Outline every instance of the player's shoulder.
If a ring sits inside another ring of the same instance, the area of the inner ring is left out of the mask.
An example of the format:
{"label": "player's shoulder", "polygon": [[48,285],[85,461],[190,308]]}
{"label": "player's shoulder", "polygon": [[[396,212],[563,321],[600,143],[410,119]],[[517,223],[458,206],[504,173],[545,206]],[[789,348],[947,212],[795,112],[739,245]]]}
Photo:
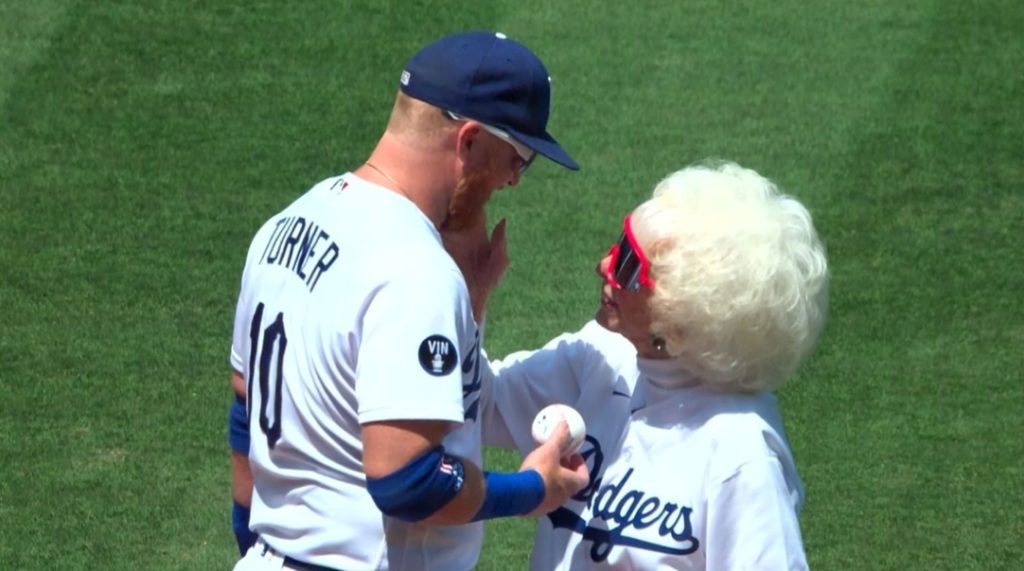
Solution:
{"label": "player's shoulder", "polygon": [[366,192],[363,187],[371,186],[349,173],[321,179],[295,197],[291,202],[267,219],[262,227],[274,226],[282,217],[295,216],[304,216],[314,218],[322,218],[321,223],[329,222],[329,218],[337,217],[339,209],[360,211],[360,217],[366,217],[372,215],[374,209],[369,208],[364,212],[356,205],[349,206],[349,203],[363,201],[373,196],[373,192]]}
{"label": "player's shoulder", "polygon": [[468,291],[461,271],[444,248],[439,235],[432,227],[424,227],[425,223],[413,217],[407,220],[409,224],[422,226],[416,229],[402,228],[381,237],[365,253],[366,264],[374,266],[367,269],[370,278],[378,282],[383,287],[397,288],[420,300],[438,299],[442,296],[450,296],[453,292],[468,296]]}
{"label": "player's shoulder", "polygon": [[312,224],[313,219],[324,211],[323,206],[319,202],[333,189],[339,188],[344,178],[340,176],[335,176],[320,181],[293,198],[289,203],[272,214],[265,218],[250,240],[246,260],[247,266],[253,264],[265,251],[271,238],[281,237],[281,231],[285,229],[292,230],[299,228],[305,229]]}
{"label": "player's shoulder", "polygon": [[318,207],[314,204],[332,189],[338,189],[343,182],[343,177],[335,176],[320,181],[296,196],[286,205],[265,219],[257,234],[267,232],[277,225],[283,217],[294,216],[307,212],[314,213]]}

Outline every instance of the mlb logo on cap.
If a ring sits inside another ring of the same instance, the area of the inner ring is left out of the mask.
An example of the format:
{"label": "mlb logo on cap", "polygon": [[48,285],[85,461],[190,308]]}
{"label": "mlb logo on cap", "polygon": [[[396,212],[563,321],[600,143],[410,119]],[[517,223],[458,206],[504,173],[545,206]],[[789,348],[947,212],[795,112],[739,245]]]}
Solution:
{"label": "mlb logo on cap", "polygon": [[568,168],[578,170],[579,166],[546,130],[550,112],[551,94],[550,79],[543,63],[528,48],[500,33],[482,32],[469,32],[448,36],[426,46],[411,58],[401,75],[400,89],[407,95],[453,113],[503,130],[516,141]]}

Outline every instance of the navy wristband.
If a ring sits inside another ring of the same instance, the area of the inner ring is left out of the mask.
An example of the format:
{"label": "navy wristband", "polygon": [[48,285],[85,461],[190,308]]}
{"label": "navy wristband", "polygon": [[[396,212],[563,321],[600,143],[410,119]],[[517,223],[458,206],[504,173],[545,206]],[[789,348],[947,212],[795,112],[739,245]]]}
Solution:
{"label": "navy wristband", "polygon": [[250,508],[242,505],[236,501],[233,502],[232,517],[232,525],[239,551],[242,556],[256,543],[258,537],[256,533],[252,532],[249,527],[250,512]]}
{"label": "navy wristband", "polygon": [[473,519],[475,521],[526,514],[534,510],[543,500],[545,493],[544,483],[539,473],[534,470],[527,470],[522,472],[512,473],[499,473],[485,472],[486,493],[484,501],[480,509]]}

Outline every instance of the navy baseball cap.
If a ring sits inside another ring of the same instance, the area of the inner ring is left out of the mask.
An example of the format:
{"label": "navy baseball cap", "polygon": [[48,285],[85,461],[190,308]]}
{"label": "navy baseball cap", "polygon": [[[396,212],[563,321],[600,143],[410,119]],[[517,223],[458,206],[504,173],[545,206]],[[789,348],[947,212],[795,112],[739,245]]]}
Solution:
{"label": "navy baseball cap", "polygon": [[550,78],[544,65],[528,48],[500,33],[486,32],[468,32],[447,36],[424,47],[411,58],[401,75],[400,88],[406,95],[459,115],[504,130],[512,138],[553,161],[575,171],[580,167],[546,130],[551,104]]}

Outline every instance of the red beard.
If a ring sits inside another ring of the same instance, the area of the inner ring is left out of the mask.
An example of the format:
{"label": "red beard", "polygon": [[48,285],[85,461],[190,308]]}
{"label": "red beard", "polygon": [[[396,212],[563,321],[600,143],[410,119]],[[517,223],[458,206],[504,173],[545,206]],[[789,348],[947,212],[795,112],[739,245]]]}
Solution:
{"label": "red beard", "polygon": [[494,191],[490,169],[482,169],[461,178],[458,182],[449,205],[446,219],[442,225],[442,229],[458,231],[464,230],[479,224],[483,226],[486,222],[485,206]]}

